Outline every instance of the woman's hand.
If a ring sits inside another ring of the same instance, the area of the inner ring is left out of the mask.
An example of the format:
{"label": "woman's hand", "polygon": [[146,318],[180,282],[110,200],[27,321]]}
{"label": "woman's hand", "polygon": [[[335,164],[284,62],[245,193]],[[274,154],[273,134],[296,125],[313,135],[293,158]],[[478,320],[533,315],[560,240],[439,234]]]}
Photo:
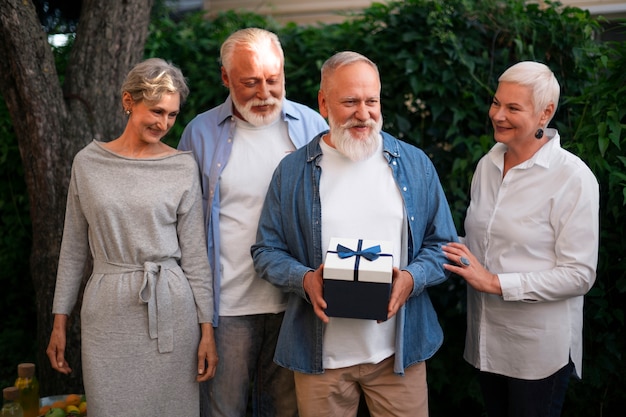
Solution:
{"label": "woman's hand", "polygon": [[445,269],[458,275],[465,279],[468,284],[473,288],[478,291],[491,294],[502,295],[500,283],[497,275],[491,273],[483,267],[465,245],[461,243],[452,242],[447,245],[442,246],[442,249],[447,258],[453,263],[443,265]]}
{"label": "woman's hand", "polygon": [[54,317],[53,328],[48,346],[46,350],[46,353],[50,361],[52,368],[61,373],[68,374],[72,372],[72,370],[69,366],[64,357],[64,355],[66,344],[66,333],[67,315],[55,314]]}
{"label": "woman's hand", "polygon": [[214,377],[218,361],[218,357],[217,352],[214,335],[214,330],[211,323],[201,323],[201,338],[198,349],[198,372],[196,378],[198,382],[206,381]]}

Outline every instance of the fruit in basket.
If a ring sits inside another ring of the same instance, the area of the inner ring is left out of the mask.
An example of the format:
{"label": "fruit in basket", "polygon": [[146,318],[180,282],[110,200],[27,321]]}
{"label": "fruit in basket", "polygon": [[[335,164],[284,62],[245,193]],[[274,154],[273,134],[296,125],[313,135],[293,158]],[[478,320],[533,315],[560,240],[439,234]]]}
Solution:
{"label": "fruit in basket", "polygon": [[[39,410],[38,417],[87,417],[87,404],[85,395],[77,394],[69,394],[67,395],[60,395],[43,398],[41,400],[42,405]],[[59,411],[52,413],[52,409],[58,409]]]}
{"label": "fruit in basket", "polygon": [[51,405],[51,408],[56,408],[65,409],[66,405],[65,400],[56,400],[58,401],[54,401]]}
{"label": "fruit in basket", "polygon": [[65,401],[66,405],[69,406],[74,406],[78,407],[78,406],[81,402],[81,396],[76,394],[70,394],[66,396]]}
{"label": "fruit in basket", "polygon": [[81,415],[80,411],[78,407],[74,405],[68,405],[65,410],[67,416],[79,416]]}
{"label": "fruit in basket", "polygon": [[61,408],[52,407],[46,412],[45,417],[66,417],[66,415],[65,411]]}

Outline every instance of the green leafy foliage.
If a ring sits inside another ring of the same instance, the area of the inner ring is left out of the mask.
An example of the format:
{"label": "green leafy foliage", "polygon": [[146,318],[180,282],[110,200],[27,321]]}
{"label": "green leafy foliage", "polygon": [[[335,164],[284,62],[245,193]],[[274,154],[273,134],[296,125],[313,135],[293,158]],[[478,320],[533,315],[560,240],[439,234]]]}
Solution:
{"label": "green leafy foliage", "polygon": [[[588,163],[598,179],[601,191],[601,236],[597,282],[586,298],[583,381],[572,381],[562,416],[616,415],[626,399],[623,377],[626,373],[624,326],[626,282],[625,254],[626,242],[626,157],[624,153],[626,134],[626,43],[603,44],[596,41],[600,26],[586,11],[547,1],[544,7],[519,0],[407,0],[375,4],[342,23],[316,26],[279,25],[272,20],[252,13],[225,12],[210,20],[197,13],[175,20],[162,13],[155,13],[146,47],[146,57],[157,56],[170,60],[185,72],[192,92],[166,142],[175,146],[185,125],[197,114],[223,102],[228,93],[221,80],[219,49],[225,38],[236,29],[253,26],[269,29],[279,34],[285,53],[287,96],[316,109],[321,64],[336,51],[353,50],[365,54],[378,64],[382,81],[382,105],[386,131],[427,151],[437,167],[461,236],[471,177],[477,161],[494,144],[487,112],[501,72],[519,60],[535,60],[547,64],[555,73],[562,87],[561,102],[552,125],[560,130],[563,145]],[[24,346],[33,330],[26,330],[25,319],[34,324],[33,306],[17,316],[14,312],[31,293],[27,261],[30,244],[28,205],[15,138],[5,111],[0,107],[0,216],[3,232],[0,242],[1,285],[17,290],[0,296],[3,317],[15,317],[0,335],[0,352],[11,352],[10,361],[23,354],[14,345]],[[465,330],[465,284],[456,276],[431,291],[445,335],[444,345],[429,363],[430,415],[482,415],[480,393],[470,366],[462,358]],[[62,68],[67,50],[58,50],[58,66]],[[15,362],[0,364],[13,375]]]}
{"label": "green leafy foliage", "polygon": [[[585,337],[586,368],[585,383],[576,385],[572,395],[572,402],[577,409],[587,411],[579,415],[599,415],[603,409],[611,410],[624,403],[626,396],[623,377],[626,373],[624,326],[624,309],[626,298],[626,273],[624,269],[626,240],[626,160],[624,153],[626,146],[626,47],[626,42],[608,44],[600,53],[593,54],[592,69],[588,74],[589,82],[579,95],[568,99],[566,104],[571,111],[572,119],[576,121],[571,148],[573,152],[583,156],[598,178],[601,191],[601,234],[598,275],[596,283],[586,298]],[[598,397],[594,402],[584,401],[590,384]]]}

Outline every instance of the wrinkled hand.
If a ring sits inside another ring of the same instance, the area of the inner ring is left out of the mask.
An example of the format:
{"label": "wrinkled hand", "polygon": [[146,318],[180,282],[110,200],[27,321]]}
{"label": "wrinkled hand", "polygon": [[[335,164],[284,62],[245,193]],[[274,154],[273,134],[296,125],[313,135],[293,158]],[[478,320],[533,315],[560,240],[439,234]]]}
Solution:
{"label": "wrinkled hand", "polygon": [[53,328],[48,346],[46,350],[46,353],[50,361],[52,368],[63,374],[70,374],[72,371],[65,359],[64,355],[66,346],[66,331],[67,315],[55,314],[54,319]]}
{"label": "wrinkled hand", "polygon": [[412,275],[407,271],[398,269],[394,266],[392,274],[392,286],[390,298],[388,306],[388,314],[387,319],[389,319],[395,315],[398,311],[406,302],[413,290],[414,286],[414,281]]}
{"label": "wrinkled hand", "polygon": [[[473,288],[478,291],[491,294],[502,295],[502,291],[499,280],[497,275],[486,270],[473,254],[469,250],[463,243],[452,242],[441,247],[447,258],[453,263],[443,265],[445,269],[462,277]],[[463,265],[460,260],[463,257],[469,260],[469,265]]]}
{"label": "wrinkled hand", "polygon": [[303,279],[303,287],[313,307],[315,314],[325,323],[329,323],[329,317],[325,314],[325,310],[328,306],[323,297],[323,264],[316,270],[307,272]]}
{"label": "wrinkled hand", "polygon": [[199,382],[207,381],[215,376],[216,369],[218,361],[218,357],[217,352],[214,335],[214,330],[211,323],[202,323],[201,326],[202,334],[198,349],[198,371],[196,379]]}

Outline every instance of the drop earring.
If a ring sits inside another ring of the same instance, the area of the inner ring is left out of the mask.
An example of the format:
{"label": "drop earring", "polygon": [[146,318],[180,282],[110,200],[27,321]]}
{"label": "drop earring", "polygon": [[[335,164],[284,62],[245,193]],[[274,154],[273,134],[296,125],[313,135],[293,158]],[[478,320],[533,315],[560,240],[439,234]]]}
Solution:
{"label": "drop earring", "polygon": [[539,128],[535,133],[535,138],[539,140],[540,139],[543,137],[544,133],[543,129],[541,128]]}

